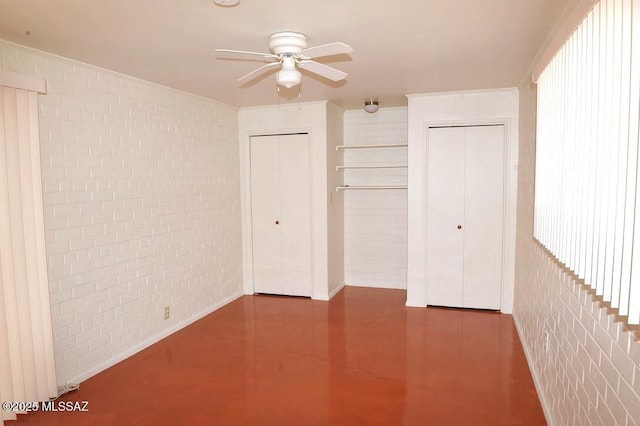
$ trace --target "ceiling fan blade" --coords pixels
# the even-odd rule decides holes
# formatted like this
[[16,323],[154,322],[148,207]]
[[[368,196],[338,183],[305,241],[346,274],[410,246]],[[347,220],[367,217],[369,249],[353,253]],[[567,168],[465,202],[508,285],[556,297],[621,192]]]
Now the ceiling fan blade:
[[250,80],[263,73],[267,71],[268,69],[280,66],[280,62],[272,62],[258,68],[251,72],[245,75],[238,79],[238,82],[243,83]]
[[341,54],[347,54],[353,52],[353,49],[348,45],[344,43],[340,42],[335,42],[328,44],[322,45],[309,48],[303,50],[298,53],[298,56],[309,59],[312,58]]
[[310,60],[303,60],[299,62],[299,66],[313,73],[317,74],[326,78],[334,81],[338,81],[342,80],[346,78],[348,74],[344,72],[339,70],[317,62]]
[[268,60],[268,59],[275,60],[273,59],[278,59],[280,58],[276,55],[269,53],[264,53],[248,51],[235,50],[231,49],[215,49],[216,52],[223,53],[227,53],[243,55],[260,56]]

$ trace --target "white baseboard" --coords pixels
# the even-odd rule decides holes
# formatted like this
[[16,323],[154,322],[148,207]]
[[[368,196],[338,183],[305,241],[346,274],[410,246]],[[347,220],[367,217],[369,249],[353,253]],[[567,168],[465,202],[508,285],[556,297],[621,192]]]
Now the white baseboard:
[[329,300],[331,299],[345,287],[345,284],[343,283],[331,292],[330,292],[329,296]]
[[389,284],[367,283],[347,283],[346,286],[353,287],[377,288],[384,289],[397,289],[406,290],[406,284],[402,283]]
[[240,291],[210,307],[196,313],[148,338],[136,345],[123,351],[120,353],[94,366],[79,373],[73,377],[67,380],[67,383],[80,383],[122,361],[187,326],[237,299],[243,296],[243,291]]
[[523,337],[523,334],[520,328],[518,319],[516,315],[512,314],[512,316],[521,345],[524,351],[531,375],[542,407],[545,418],[549,426],[553,426],[555,425],[550,407],[543,392],[543,387],[537,372],[534,367],[533,357]]

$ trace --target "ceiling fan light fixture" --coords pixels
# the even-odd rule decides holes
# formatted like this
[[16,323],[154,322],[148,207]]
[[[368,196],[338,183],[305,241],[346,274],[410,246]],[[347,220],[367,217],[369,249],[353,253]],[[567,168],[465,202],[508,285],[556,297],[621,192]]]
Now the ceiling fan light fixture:
[[276,77],[278,85],[287,88],[291,88],[300,84],[301,80],[301,73],[297,70],[295,58],[291,55],[288,54],[283,56],[282,61],[282,65],[281,70],[277,72]]
[[365,101],[364,110],[369,113],[374,113],[378,111],[379,107],[379,101],[370,100],[369,101]]
[[291,88],[300,84],[301,80],[301,74],[296,68],[290,69],[284,68],[278,71],[276,76],[278,85],[287,88]]

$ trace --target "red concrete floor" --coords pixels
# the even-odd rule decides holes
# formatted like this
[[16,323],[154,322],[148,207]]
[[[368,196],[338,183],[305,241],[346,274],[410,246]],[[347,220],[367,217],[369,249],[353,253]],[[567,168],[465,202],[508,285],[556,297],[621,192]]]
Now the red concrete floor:
[[406,291],[347,287],[328,303],[301,298],[265,296],[245,296],[156,344],[82,383],[80,389],[63,397],[63,401],[88,401],[88,412],[70,413],[33,413],[19,417],[18,423],[36,425],[411,425],[542,425],[546,423],[511,316],[490,312],[435,308],[405,308]]

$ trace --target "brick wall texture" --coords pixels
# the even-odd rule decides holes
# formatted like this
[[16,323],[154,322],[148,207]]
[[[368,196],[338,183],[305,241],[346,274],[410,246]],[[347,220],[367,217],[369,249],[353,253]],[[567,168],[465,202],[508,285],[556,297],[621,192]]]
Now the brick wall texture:
[[[345,190],[345,205],[344,209],[345,225],[345,281],[346,285],[406,289],[407,259],[407,189],[380,189],[378,190]],[[395,108],[382,108],[373,115],[362,110],[349,110],[344,113],[344,145],[408,144],[407,107]],[[354,149],[344,150],[343,159],[345,165],[388,165],[407,164],[407,147],[397,148]],[[356,185],[407,185],[407,168],[401,169],[354,169],[342,171],[345,184]]]
[[551,425],[618,425],[635,426],[640,424],[640,345],[634,332],[627,330],[622,323],[565,271],[533,237],[533,222],[536,102],[535,87],[528,84],[520,87],[520,129],[518,206],[516,252],[516,278],[514,308],[514,317],[535,378],[541,391],[540,395]]
[[[39,97],[41,149],[46,245],[58,383],[83,380],[242,294],[239,185],[238,121],[236,108],[102,69],[0,41],[0,69],[41,77],[47,80],[48,93]],[[170,319],[164,320],[164,306],[170,306]]]

